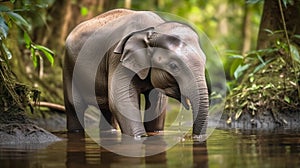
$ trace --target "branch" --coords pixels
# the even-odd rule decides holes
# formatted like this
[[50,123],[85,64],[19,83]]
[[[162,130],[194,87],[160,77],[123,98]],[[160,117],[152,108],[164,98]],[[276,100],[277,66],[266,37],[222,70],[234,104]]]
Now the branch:
[[45,102],[39,102],[35,103],[33,102],[32,104],[33,106],[46,107],[50,109],[56,110],[61,112],[65,112],[65,107],[62,105],[57,104],[53,103]]
[[[283,24],[285,35],[287,41],[288,47],[288,53],[290,58],[292,62],[292,65],[295,71],[294,70],[296,80],[299,81],[298,75],[297,74],[295,62],[292,56],[291,50],[291,46],[287,30],[287,28],[284,15],[282,6],[281,1],[282,0],[278,0],[280,12]],[[297,88],[298,94],[298,98],[300,98],[300,87],[298,81],[297,84]]]

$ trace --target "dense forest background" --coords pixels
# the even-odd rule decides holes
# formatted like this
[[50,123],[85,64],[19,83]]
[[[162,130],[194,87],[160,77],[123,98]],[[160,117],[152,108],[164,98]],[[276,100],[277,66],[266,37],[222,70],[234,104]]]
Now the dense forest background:
[[[270,110],[275,121],[285,123],[276,113],[281,111],[298,112],[300,108],[299,68],[300,58],[298,50],[300,38],[300,23],[299,19],[300,2],[292,0],[216,0],[212,1],[194,0],[150,0],[146,1],[134,0],[74,0],[70,1],[48,0],[11,0],[9,1],[0,1],[0,59],[1,67],[0,106],[1,116],[7,115],[6,111],[22,111],[28,109],[28,104],[38,98],[42,101],[63,104],[62,87],[62,59],[64,55],[64,43],[69,32],[79,23],[111,9],[118,8],[129,8],[135,10],[150,10],[171,13],[184,18],[195,25],[205,33],[218,51],[223,62],[227,80],[228,95],[226,101],[226,117],[227,123],[238,120],[241,114],[248,113],[253,116]],[[12,120],[13,116],[9,116],[5,121]]]

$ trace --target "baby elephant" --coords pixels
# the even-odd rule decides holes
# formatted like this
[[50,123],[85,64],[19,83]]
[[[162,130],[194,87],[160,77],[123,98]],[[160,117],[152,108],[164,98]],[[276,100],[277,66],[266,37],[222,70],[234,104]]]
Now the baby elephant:
[[[163,130],[167,101],[167,96],[177,99],[187,109],[192,108],[193,114],[193,135],[202,135],[206,133],[208,110],[208,95],[205,77],[205,56],[199,45],[199,38],[196,32],[190,27],[182,23],[165,21],[153,12],[145,11],[136,11],[121,9],[117,9],[105,13],[79,24],[68,36],[66,42],[66,52],[63,70],[64,98],[67,117],[67,131],[79,131],[84,129],[84,112],[90,104],[99,108],[101,112],[100,129],[104,130],[116,127],[115,120],[119,125],[122,133],[133,136],[145,136],[149,132],[153,132]],[[140,105],[140,97],[142,93],[145,97],[145,107],[144,120],[142,121]]]

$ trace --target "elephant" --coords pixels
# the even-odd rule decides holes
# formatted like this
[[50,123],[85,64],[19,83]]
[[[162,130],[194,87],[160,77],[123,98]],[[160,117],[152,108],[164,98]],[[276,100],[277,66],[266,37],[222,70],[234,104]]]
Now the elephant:
[[[136,11],[125,9],[115,9],[99,15],[76,26],[66,38],[66,52],[63,64],[63,89],[68,131],[81,131],[85,128],[83,120],[84,112],[89,104],[100,108],[101,113],[100,130],[105,130],[115,128],[119,125],[121,132],[127,135],[140,137],[145,136],[150,132],[163,131],[168,97],[176,99],[187,109],[192,109],[193,115],[193,135],[206,135],[209,104],[207,86],[205,78],[205,67],[206,57],[200,46],[199,37],[193,28],[183,23],[165,20],[153,12],[149,11]],[[140,98],[143,94],[145,98],[145,106],[144,119],[142,122],[141,105]]]

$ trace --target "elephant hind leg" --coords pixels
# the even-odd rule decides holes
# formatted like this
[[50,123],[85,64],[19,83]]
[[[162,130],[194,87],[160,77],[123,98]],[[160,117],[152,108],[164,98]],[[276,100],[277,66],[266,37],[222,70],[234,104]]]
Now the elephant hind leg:
[[77,103],[76,105],[76,109],[75,109],[73,101],[65,100],[66,113],[67,123],[67,128],[68,132],[83,132],[84,130],[84,112],[86,108],[86,106],[85,105],[81,103]]
[[144,125],[146,132],[153,132],[160,131],[164,130],[164,124],[166,112],[167,101],[167,97],[156,89],[153,89],[153,90],[145,92],[144,94],[145,96],[145,106],[144,121]]

